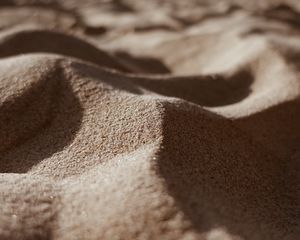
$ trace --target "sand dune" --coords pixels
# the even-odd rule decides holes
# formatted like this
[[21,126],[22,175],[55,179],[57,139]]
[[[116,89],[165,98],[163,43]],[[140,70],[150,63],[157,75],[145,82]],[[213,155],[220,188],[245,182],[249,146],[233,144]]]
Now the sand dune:
[[[4,19],[0,34],[0,239],[206,239],[295,240],[299,238],[299,182],[300,99],[299,64],[300,56],[298,6],[296,2],[291,1],[286,5],[265,1],[265,6],[253,6],[242,1],[238,4],[233,1],[217,4],[204,1],[191,1],[185,5],[178,0],[171,3],[152,1],[90,1],[80,3],[69,1],[8,1],[0,11],[0,20]],[[107,21],[102,26],[97,14],[105,16]],[[120,23],[119,18],[131,20]]]

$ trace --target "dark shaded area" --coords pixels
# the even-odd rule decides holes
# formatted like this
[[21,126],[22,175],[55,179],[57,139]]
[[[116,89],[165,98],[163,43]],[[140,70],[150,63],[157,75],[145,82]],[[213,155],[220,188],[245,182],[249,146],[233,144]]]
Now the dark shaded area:
[[46,1],[40,0],[25,1],[11,0],[1,0],[0,6],[25,6],[23,5],[32,6],[36,6],[51,7],[58,7],[60,6],[59,1],[55,0]]
[[85,34],[90,35],[101,35],[107,33],[107,28],[103,26],[96,26],[98,27],[90,26],[85,26],[84,29]]
[[122,51],[118,51],[113,54],[118,58],[118,60],[121,62],[129,68],[132,72],[137,73],[161,74],[166,74],[170,73],[170,71],[165,64],[161,61],[157,59],[149,57],[135,56]]
[[106,3],[107,4],[103,3],[101,5],[101,9],[104,6],[105,9],[110,11],[117,12],[135,12],[135,9],[123,0],[113,0]]
[[[57,85],[51,97],[51,111],[48,113],[46,122],[30,134],[28,134],[27,139],[22,139],[19,144],[14,146],[13,148],[1,153],[0,163],[0,172],[5,173],[24,173],[30,170],[35,165],[44,159],[59,151],[63,150],[64,147],[71,143],[76,133],[80,127],[83,111],[79,101],[74,94],[68,80],[61,74],[57,76]],[[35,108],[31,110],[36,118],[38,109]],[[24,123],[20,122],[19,126],[24,127]],[[43,107],[43,103],[39,103],[41,108]]]
[[231,104],[238,102],[245,98],[250,94],[251,90],[250,88],[253,81],[253,77],[250,71],[243,70],[238,72],[231,76],[227,77],[219,75],[213,76],[177,77],[173,77],[155,80],[156,79],[134,79],[133,81],[137,84],[156,93],[167,96],[180,98],[200,105],[213,107],[214,106],[219,106]]
[[[25,89],[21,91],[13,93],[13,97],[8,96],[0,105],[0,152],[6,151],[10,147],[24,141],[29,135],[29,138],[43,126],[48,120],[53,102],[53,96],[56,96],[57,84],[59,80],[58,77],[59,72],[55,70],[47,72],[47,76],[43,78],[41,77]],[[21,78],[17,81],[27,81]]]
[[262,12],[261,15],[264,18],[271,20],[279,21],[289,25],[290,26],[299,30],[300,30],[300,13],[291,7],[285,4],[281,4],[274,7],[270,8],[265,11]]
[[0,7],[9,6],[14,6],[15,4],[10,0],[1,0],[0,3]]
[[157,172],[164,180],[169,193],[175,200],[177,205],[191,223],[194,230],[203,233],[221,227],[231,234],[240,236],[244,239],[259,240],[271,239],[276,240],[286,239],[297,240],[297,228],[295,224],[299,219],[291,209],[295,206],[288,202],[282,194],[281,171],[282,161],[246,134],[235,127],[233,122],[189,104],[185,103],[172,104],[164,103],[165,115],[163,129],[163,146],[158,154]]
[[166,24],[153,24],[149,25],[145,24],[142,24],[139,26],[134,27],[134,31],[137,32],[141,32],[157,30],[161,30],[174,32],[179,30],[178,27],[171,26]]
[[279,205],[285,209],[286,217],[289,221],[290,227],[296,230],[297,235],[300,236],[300,228],[299,224],[300,216],[300,210],[299,206],[300,198],[300,160],[299,156],[300,152],[299,146],[300,138],[300,99],[296,99],[294,100],[285,102],[267,109],[261,112],[242,118],[234,120],[235,125],[251,136],[266,149],[273,152],[277,156],[281,158],[280,167],[281,171],[278,175],[280,182],[278,189],[281,195],[279,199]]
[[247,36],[253,34],[263,35],[262,34],[274,33],[278,34],[282,36],[289,35],[298,35],[300,30],[300,13],[288,5],[284,4],[279,4],[281,5],[276,5],[275,7],[271,7],[266,10],[258,12],[253,12],[253,16],[262,18],[270,22],[275,21],[285,24],[287,28],[284,29],[279,27],[273,26],[264,25],[255,27],[250,29],[250,30],[243,33],[242,36]]
[[261,141],[264,146],[268,148],[272,151],[277,153],[277,155],[286,158],[290,157],[298,148],[298,144],[300,140],[300,98],[292,101],[287,101],[278,105],[269,108],[255,114],[242,118],[234,120],[235,124],[240,128],[252,135],[257,141]]

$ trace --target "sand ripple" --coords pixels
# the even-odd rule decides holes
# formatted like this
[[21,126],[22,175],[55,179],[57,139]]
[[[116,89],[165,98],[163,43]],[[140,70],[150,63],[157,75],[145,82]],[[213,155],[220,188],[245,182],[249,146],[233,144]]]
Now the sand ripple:
[[[282,12],[291,11],[290,7],[269,10],[266,14],[249,14],[249,9],[231,8],[220,11],[220,6],[213,15],[184,22],[184,16],[156,16],[154,22],[148,20],[141,9],[142,29],[133,17],[126,26],[106,23],[108,33],[102,37],[86,37],[89,19],[83,12],[81,26],[75,26],[79,32],[68,33],[41,26],[21,26],[1,31],[0,36],[0,221],[0,239],[279,239],[296,240],[299,232],[299,188],[300,92],[299,73],[300,47],[294,18],[298,17],[296,10],[290,18],[282,18]],[[117,11],[128,16],[136,14],[132,9],[121,4],[117,10],[106,10],[108,15]],[[62,20],[59,16],[61,29],[70,27],[70,20]],[[94,30],[99,22],[93,18]],[[68,12],[70,19],[79,17]],[[48,11],[59,11],[56,5]],[[36,7],[31,7],[25,11],[36,11]],[[265,21],[268,16],[273,20]],[[206,11],[215,11],[213,7]],[[229,31],[220,28],[220,24]]]

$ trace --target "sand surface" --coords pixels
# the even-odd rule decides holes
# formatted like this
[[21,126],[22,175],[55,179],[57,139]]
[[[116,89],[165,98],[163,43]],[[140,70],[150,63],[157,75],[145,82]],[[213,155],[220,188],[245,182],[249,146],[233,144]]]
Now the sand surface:
[[118,0],[86,1],[64,0],[50,1],[2,0],[0,7],[0,240],[60,239],[65,240],[163,239],[205,240],[299,240],[300,205],[300,1],[216,1]]

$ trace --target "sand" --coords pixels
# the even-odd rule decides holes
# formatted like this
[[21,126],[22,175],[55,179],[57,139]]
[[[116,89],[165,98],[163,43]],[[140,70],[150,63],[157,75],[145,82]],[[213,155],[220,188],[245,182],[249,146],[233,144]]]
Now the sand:
[[60,239],[65,240],[106,239],[261,240],[298,240],[300,235],[300,144],[300,5],[298,1],[179,1],[141,1],[135,0],[95,1],[41,1],[1,1],[0,16],[0,240]]

